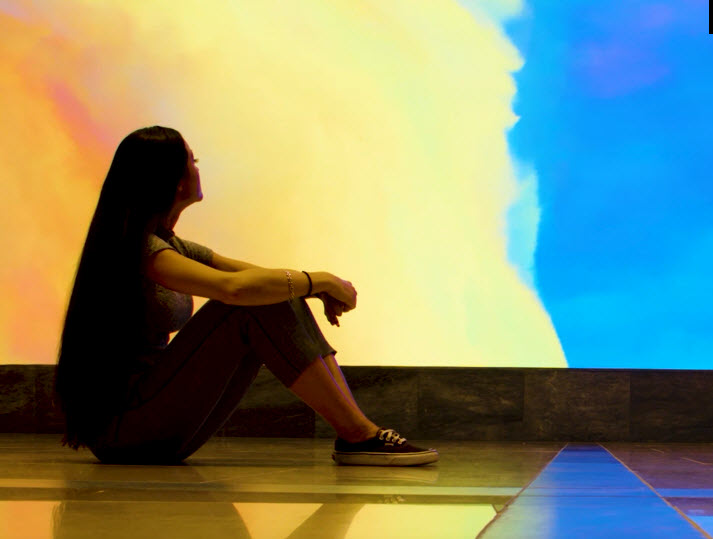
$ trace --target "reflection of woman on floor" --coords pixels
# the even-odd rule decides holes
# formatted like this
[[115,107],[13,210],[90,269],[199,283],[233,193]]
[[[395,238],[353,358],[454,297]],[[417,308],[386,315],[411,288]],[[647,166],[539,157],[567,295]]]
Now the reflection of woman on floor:
[[[179,133],[169,128],[153,127],[132,132],[119,145],[103,186],[82,253],[64,325],[56,377],[56,393],[67,422],[64,443],[74,448],[86,445],[104,462],[179,462],[200,448],[228,420],[263,363],[293,392],[329,422],[338,434],[333,457],[339,464],[393,465],[425,464],[438,460],[438,452],[414,447],[392,429],[380,429],[360,411],[336,361],[334,349],[325,341],[304,298],[319,297],[329,322],[338,325],[338,317],[356,307],[356,290],[350,282],[329,273],[263,268],[219,255],[205,247],[177,237],[172,231],[182,211],[203,198],[196,158]],[[212,299],[192,317],[193,294]],[[180,330],[169,345],[168,334]]]
[[250,539],[251,535],[236,507],[231,503],[210,500],[208,496],[200,496],[198,500],[184,498],[174,501],[164,498],[159,501],[154,500],[128,501],[124,499],[110,500],[68,500],[60,502],[53,510],[52,521],[52,539],[155,539],[163,537],[186,539],[206,539],[215,538]]
[[[210,459],[202,463],[218,466],[210,476],[201,475],[201,466],[183,466],[172,468],[169,482],[182,485],[173,489],[142,489],[138,495],[128,495],[122,488],[114,489],[110,484],[116,480],[115,472],[100,464],[81,465],[81,482],[96,486],[84,499],[71,499],[58,502],[52,509],[52,539],[156,539],[165,537],[175,539],[251,539],[250,528],[257,537],[262,530],[270,530],[271,523],[256,520],[257,515],[265,515],[265,509],[241,515],[241,504],[259,508],[262,503],[277,507],[281,517],[274,522],[274,530],[287,530],[289,539],[324,537],[337,539],[346,537],[355,516],[364,506],[357,495],[338,496],[323,504],[299,525],[290,513],[304,514],[304,494],[283,495],[279,506],[268,493],[263,500],[256,500],[254,494],[242,495],[220,481],[213,481],[214,488],[191,488],[190,485],[205,485],[215,479],[215,470],[221,467],[220,460]],[[151,474],[145,470],[139,470],[124,478],[134,484],[162,483],[167,486],[165,473]],[[64,466],[65,480],[71,482],[79,479],[75,469]],[[426,467],[414,471],[426,473],[438,471],[434,468]],[[378,536],[378,522],[374,522],[374,537]],[[295,529],[289,530],[289,522],[294,522]],[[235,481],[241,483],[241,476],[236,476]],[[373,500],[374,496],[360,497]],[[327,493],[324,498],[334,498]]]
[[[113,500],[68,500],[60,502],[52,509],[52,539],[155,539],[163,537],[182,539],[252,539],[248,526],[253,523],[244,520],[235,504],[223,501],[212,500],[209,493],[203,493],[195,499],[197,493],[191,493],[191,499],[170,500],[163,496],[160,501],[152,500],[142,500],[138,503],[121,499]],[[325,503],[288,535],[286,539],[311,539],[317,537],[327,537],[337,539],[346,537],[355,516],[365,505],[361,503],[350,502],[346,503]],[[379,522],[373,522],[373,536],[378,537]],[[285,504],[285,512],[290,510],[289,504]]]

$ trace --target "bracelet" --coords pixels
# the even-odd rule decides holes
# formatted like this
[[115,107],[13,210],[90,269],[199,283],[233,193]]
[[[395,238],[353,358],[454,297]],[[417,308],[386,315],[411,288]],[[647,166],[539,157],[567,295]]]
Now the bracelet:
[[313,285],[311,277],[308,272],[307,272],[303,270],[302,272],[306,275],[309,281],[309,288],[307,293],[306,296],[307,297],[311,296],[313,287]]
[[289,294],[289,299],[292,300],[294,299],[294,288],[292,279],[290,271],[286,270],[286,274],[288,286]]

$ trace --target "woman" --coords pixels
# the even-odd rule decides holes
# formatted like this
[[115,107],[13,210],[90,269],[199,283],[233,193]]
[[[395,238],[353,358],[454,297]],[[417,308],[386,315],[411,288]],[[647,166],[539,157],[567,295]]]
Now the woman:
[[[182,211],[203,198],[196,158],[177,130],[157,126],[131,132],[119,145],[101,191],[80,260],[65,320],[55,380],[56,396],[67,421],[63,444],[75,448],[86,445],[104,463],[169,463],[182,461],[204,444],[232,414],[263,362],[284,385],[333,425],[337,435],[333,457],[338,464],[367,465],[416,465],[438,461],[438,452],[414,447],[392,429],[381,429],[361,413],[336,362],[334,349],[325,341],[303,297],[320,297],[329,322],[338,325],[338,317],[356,307],[356,292],[351,283],[326,272],[305,272],[287,269],[267,269],[219,255],[205,247],[176,237],[172,231]],[[193,317],[193,294],[211,299]],[[168,333],[179,330],[176,337],[168,344]]]

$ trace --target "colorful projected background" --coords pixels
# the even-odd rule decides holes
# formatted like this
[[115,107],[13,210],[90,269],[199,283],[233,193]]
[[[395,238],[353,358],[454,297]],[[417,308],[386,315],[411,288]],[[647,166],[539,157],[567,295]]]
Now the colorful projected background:
[[415,2],[411,0],[183,1],[46,1],[0,0],[0,115],[0,159],[5,197],[0,238],[4,261],[0,268],[0,363],[52,363],[74,269],[103,178],[118,141],[135,128],[159,123],[180,129],[199,158],[205,200],[183,214],[176,233],[232,257],[267,266],[331,271],[354,282],[359,292],[359,308],[343,317],[342,328],[322,327],[347,365],[545,366],[707,368],[712,349],[713,189],[705,176],[710,169],[712,41],[705,31],[706,0],[565,2],[505,0]]

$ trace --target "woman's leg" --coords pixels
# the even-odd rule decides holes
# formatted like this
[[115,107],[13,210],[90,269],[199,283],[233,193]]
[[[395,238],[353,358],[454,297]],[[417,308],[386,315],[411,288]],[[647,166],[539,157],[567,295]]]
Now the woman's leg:
[[304,299],[298,299],[290,302],[296,315],[311,341],[317,344],[319,359],[306,367],[295,382],[291,384],[284,380],[285,385],[302,400],[318,413],[335,429],[338,437],[353,441],[360,441],[375,435],[379,428],[366,417],[357,405],[346,381],[335,359],[336,352],[326,341],[309,307]]
[[183,460],[190,456],[209,440],[225,423],[233,414],[242,398],[257,375],[261,365],[260,361],[251,356],[244,365],[237,369],[226,385],[223,393],[201,425],[177,452],[177,460]]
[[321,356],[333,356],[334,351],[320,335],[315,339],[316,324],[306,304],[302,301],[250,308],[230,306],[214,301],[208,302],[186,325],[163,352],[156,365],[137,382],[129,408],[120,419],[115,436],[94,452],[101,460],[182,460],[201,446],[232,414],[263,362],[281,381],[334,426],[338,436],[348,440],[359,440],[374,434],[376,427],[353,404],[349,391],[345,394]]
[[334,355],[329,355],[326,360],[320,357],[311,364],[297,379],[289,388],[294,393],[327,421],[335,430],[338,437],[351,442],[363,441],[376,435],[378,427],[363,414],[354,401],[350,391],[344,380],[340,383],[335,379],[332,371],[329,367],[329,363],[334,363]]
[[[289,389],[304,402],[323,417],[335,430],[338,437],[351,442],[363,441],[376,435],[379,428],[364,415],[354,401],[345,379],[339,370],[341,382],[334,379],[334,368],[339,369],[334,356],[330,354],[324,359],[319,357],[307,367]],[[238,372],[231,379],[224,392],[227,397],[218,402],[200,429],[179,453],[182,461],[203,445],[225,422],[236,409],[234,398],[244,395],[255,376],[247,377]]]
[[[250,314],[245,310],[236,309],[219,302],[208,302],[189,321],[168,346],[155,359],[155,364],[134,382],[127,408],[117,420],[116,428],[93,452],[103,461],[143,462],[178,461],[187,456],[186,449],[189,445],[197,450],[199,436],[204,443],[231,414],[257,373],[262,364],[245,341],[246,328],[250,325]],[[211,427],[215,429],[206,436],[206,430]]]
[[334,355],[330,354],[324,358],[326,365],[335,381],[342,391],[349,399],[356,408],[359,408],[355,400],[341,369],[338,364]]

